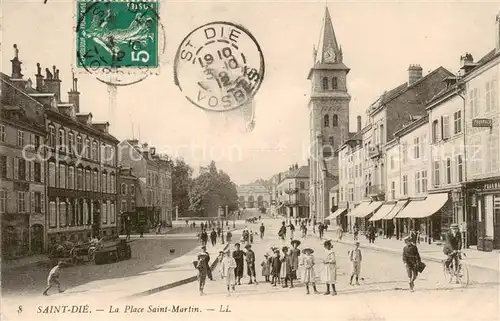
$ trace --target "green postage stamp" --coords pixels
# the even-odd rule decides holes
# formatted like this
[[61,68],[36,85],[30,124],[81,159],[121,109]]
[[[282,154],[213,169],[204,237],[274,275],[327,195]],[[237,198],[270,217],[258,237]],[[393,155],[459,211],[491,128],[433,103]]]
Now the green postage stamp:
[[94,70],[112,68],[136,68],[140,69],[157,68],[159,64],[158,36],[159,26],[159,2],[155,0],[151,1],[145,0],[140,1],[128,0],[109,0],[105,1],[91,0],[77,0],[77,7],[76,45],[77,67]]

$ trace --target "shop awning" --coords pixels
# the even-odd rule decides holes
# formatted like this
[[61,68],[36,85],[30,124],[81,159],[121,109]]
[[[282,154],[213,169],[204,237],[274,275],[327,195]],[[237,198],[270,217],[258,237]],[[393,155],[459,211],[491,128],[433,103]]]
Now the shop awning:
[[397,201],[396,205],[394,207],[386,216],[381,219],[385,220],[390,220],[394,218],[404,207],[408,202],[408,200],[400,200],[402,201]]
[[370,203],[371,202],[362,202],[350,212],[347,215],[347,216],[356,217],[358,212],[364,212],[368,207]]
[[329,220],[334,219],[338,216],[344,213],[347,209],[348,208],[340,208],[336,210],[336,211],[326,218],[324,219]]
[[361,218],[363,218],[367,216],[378,209],[383,205],[383,202],[381,201],[376,201],[371,203],[370,203],[367,208],[358,212],[357,211],[356,217]]
[[438,194],[432,194],[428,195],[426,199],[422,201],[413,201],[404,208],[397,216],[397,218],[424,218],[430,216],[434,214],[442,208],[449,199],[448,193],[440,193]]
[[376,221],[381,219],[387,215],[395,206],[396,204],[394,203],[392,204],[386,204],[381,206],[378,210],[369,220],[370,221]]

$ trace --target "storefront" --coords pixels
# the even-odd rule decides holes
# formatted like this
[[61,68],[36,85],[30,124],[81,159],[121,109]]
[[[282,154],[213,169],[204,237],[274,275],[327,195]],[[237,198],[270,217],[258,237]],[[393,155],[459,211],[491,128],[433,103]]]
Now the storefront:
[[347,215],[350,216],[356,221],[354,221],[358,226],[361,231],[366,231],[369,224],[368,221],[370,215],[376,211],[383,205],[383,201],[376,201],[372,202],[363,202]]
[[346,230],[347,226],[347,222],[346,217],[344,214],[347,212],[347,208],[338,208],[336,211],[326,218],[325,219],[326,223],[330,225],[331,228],[336,229],[339,225],[342,226],[343,230]]
[[397,203],[393,202],[388,202],[381,206],[374,214],[369,220],[370,223],[373,223],[377,231],[384,231],[384,235],[388,236],[387,235],[387,223],[393,221],[385,220],[381,220],[385,217],[393,210]]

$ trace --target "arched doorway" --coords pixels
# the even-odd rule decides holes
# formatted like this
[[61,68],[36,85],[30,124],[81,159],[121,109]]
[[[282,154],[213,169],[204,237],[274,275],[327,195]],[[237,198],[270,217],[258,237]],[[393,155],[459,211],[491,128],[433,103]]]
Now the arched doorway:
[[249,196],[248,199],[248,205],[247,207],[249,208],[253,208],[254,206],[254,196]]
[[245,207],[245,200],[244,196],[239,196],[239,207],[241,208]]
[[257,198],[257,202],[259,209],[261,206],[262,208],[264,204],[263,203],[263,196],[261,195],[260,194]]
[[44,249],[44,229],[42,225],[40,224],[33,224],[31,228],[31,249],[32,253],[37,254],[43,253]]

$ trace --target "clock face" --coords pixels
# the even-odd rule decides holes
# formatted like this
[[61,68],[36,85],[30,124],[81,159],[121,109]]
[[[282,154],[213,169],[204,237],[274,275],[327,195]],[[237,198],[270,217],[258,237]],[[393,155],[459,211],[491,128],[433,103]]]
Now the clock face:
[[334,49],[330,47],[328,47],[328,48],[325,52],[325,61],[328,62],[335,62],[336,60],[336,55]]

